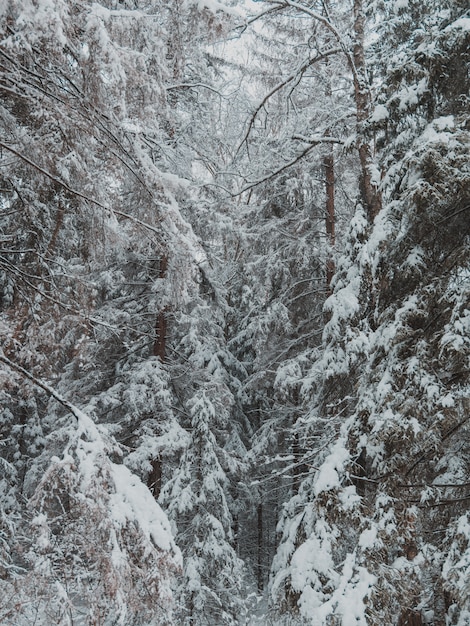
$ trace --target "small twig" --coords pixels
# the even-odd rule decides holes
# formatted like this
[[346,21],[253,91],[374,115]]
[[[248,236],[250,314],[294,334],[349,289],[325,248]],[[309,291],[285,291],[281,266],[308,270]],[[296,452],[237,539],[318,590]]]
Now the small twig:
[[157,228],[127,213],[114,209],[105,205],[99,201],[74,189],[30,159],[10,146],[0,141],[0,147],[10,152],[38,171],[51,180],[73,195],[89,202],[108,212],[130,220],[148,230],[161,236],[161,231]]
[[9,359],[0,352],[0,361],[4,363],[13,370],[20,374],[32,382],[37,386],[42,389],[62,405],[80,422],[81,418],[81,411],[70,402],[63,397],[45,382],[39,379],[22,367]]
[[261,184],[270,180],[284,171],[294,165],[310,152],[314,148],[316,144],[312,144],[314,145],[310,145],[304,150],[296,157],[292,160],[283,166],[273,172],[272,172],[260,180],[250,184],[245,187],[240,191],[232,195],[232,197],[237,197]]

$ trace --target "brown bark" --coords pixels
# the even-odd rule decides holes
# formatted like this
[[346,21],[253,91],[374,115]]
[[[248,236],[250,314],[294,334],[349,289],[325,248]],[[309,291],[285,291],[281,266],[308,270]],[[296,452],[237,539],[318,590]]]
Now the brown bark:
[[[153,346],[153,355],[159,358],[163,362],[165,358],[166,348],[167,324],[167,307],[163,307],[158,313],[155,326],[155,338]],[[157,500],[160,494],[162,486],[162,462],[161,458],[156,458],[151,461],[151,470],[147,478],[147,485],[156,500]],[[160,260],[159,278],[164,279],[166,276],[168,265],[168,258],[165,253]]]
[[[334,161],[333,149],[324,158],[323,162],[325,170],[326,194],[326,213],[325,218],[327,239],[331,250],[334,248],[335,242],[335,184]],[[326,287],[329,292],[331,280],[335,272],[335,262],[331,251],[326,261]]]
[[364,136],[364,123],[370,113],[370,93],[367,85],[364,40],[365,17],[364,12],[363,0],[354,0],[354,33],[355,39],[353,50],[354,73],[353,71],[355,101],[357,113],[357,129],[359,158],[361,171],[360,180],[360,194],[370,222],[374,220],[381,208],[381,195],[372,182],[372,173],[371,169],[373,164],[371,147]]
[[258,532],[257,540],[258,547],[257,561],[257,579],[258,591],[262,591],[264,586],[263,567],[263,505],[260,503],[257,508],[257,534]]
[[[163,362],[165,357],[166,349],[167,321],[167,315],[168,311],[167,307],[163,307],[158,313],[155,328],[155,340],[153,346],[153,355],[158,357]],[[160,262],[159,278],[165,278],[168,266],[168,259],[167,255],[163,255]]]
[[398,626],[422,626],[423,624],[421,612],[410,609],[407,609],[401,613],[398,623]]
[[166,346],[167,321],[166,314],[167,310],[165,306],[159,313],[157,317],[156,328],[156,336],[153,348],[153,355],[158,357],[162,362],[165,358]]
[[151,461],[152,469],[147,479],[147,485],[156,500],[157,500],[160,494],[161,489],[162,485],[162,464],[161,459],[158,458]]

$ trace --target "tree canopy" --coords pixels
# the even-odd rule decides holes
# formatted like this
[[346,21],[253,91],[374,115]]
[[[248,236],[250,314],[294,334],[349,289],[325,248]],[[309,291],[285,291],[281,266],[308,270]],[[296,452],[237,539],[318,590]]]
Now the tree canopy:
[[470,192],[469,52],[470,15],[465,0],[267,0],[254,2],[233,0],[4,0],[0,12],[0,623],[7,625],[235,626],[245,624],[348,626],[466,626],[470,621],[469,418],[470,313],[469,222]]

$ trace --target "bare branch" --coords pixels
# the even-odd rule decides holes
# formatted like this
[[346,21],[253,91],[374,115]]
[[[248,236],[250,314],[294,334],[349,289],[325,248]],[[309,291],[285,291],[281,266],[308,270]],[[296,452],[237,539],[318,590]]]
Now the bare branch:
[[268,15],[281,11],[283,7],[275,6],[261,12],[247,19],[244,24],[236,27],[235,30],[240,29],[242,35],[248,26]]
[[294,72],[268,92],[256,107],[250,119],[247,130],[235,153],[235,157],[247,141],[259,112],[262,110],[268,100],[275,94],[291,82],[296,81],[298,82],[307,69],[316,63],[321,61],[328,57],[343,51],[341,48],[332,48],[308,60],[304,63]]
[[232,197],[236,197],[241,195],[245,192],[250,190],[263,183],[270,180],[298,162],[311,151],[316,144],[312,144],[314,145],[310,145],[297,156],[289,162],[278,169],[276,171],[272,172],[260,180],[250,184],[245,187],[240,191],[232,195]]
[[171,85],[166,87],[167,92],[168,91],[180,89],[193,89],[202,88],[206,89],[215,93],[219,96],[224,99],[228,98],[230,94],[229,95],[225,95],[213,87],[204,83],[180,83],[182,84]]
[[81,419],[81,411],[57,392],[49,385],[36,377],[28,371],[19,365],[9,359],[0,351],[0,360],[14,371],[20,374],[32,382],[37,386],[45,391],[48,395],[52,397],[68,410],[80,423]]
[[327,143],[328,144],[337,144],[344,145],[344,141],[335,137],[329,136],[323,136],[319,134],[313,136],[309,138],[301,135],[293,135],[292,139],[301,141],[301,142],[313,145],[323,144]]
[[157,228],[129,214],[112,208],[105,205],[97,200],[74,189],[30,159],[10,146],[0,141],[0,148],[3,148],[13,154],[32,167],[54,182],[73,195],[86,201],[108,212],[130,220],[148,230],[161,236],[161,231]]

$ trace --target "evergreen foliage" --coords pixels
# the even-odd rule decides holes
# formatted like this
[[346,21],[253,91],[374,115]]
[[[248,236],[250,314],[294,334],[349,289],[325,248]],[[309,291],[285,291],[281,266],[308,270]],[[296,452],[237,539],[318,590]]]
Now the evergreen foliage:
[[[463,8],[454,4],[447,10],[429,5],[429,30],[410,40],[401,18],[409,12],[396,7],[394,29],[387,35],[400,50],[386,68],[377,106],[369,122],[383,140],[383,208],[372,225],[360,205],[352,223],[350,243],[335,280],[333,294],[324,307],[328,317],[324,332],[324,347],[320,362],[314,364],[308,384],[315,386],[317,400],[307,429],[314,429],[319,419],[328,416],[336,424],[337,434],[327,453],[317,454],[319,470],[303,482],[299,495],[289,505],[272,585],[274,598],[319,623],[407,624],[438,623],[465,624],[469,612],[465,594],[449,583],[449,545],[455,546],[454,533],[465,527],[467,448],[468,348],[466,339],[452,340],[455,324],[465,333],[468,298],[468,158],[468,114],[462,109],[469,78],[449,90],[443,77],[448,63],[468,67],[468,17],[462,17]],[[457,583],[465,558],[466,542],[460,533],[463,561],[450,556],[455,568],[450,578]],[[445,353],[448,340],[456,352]],[[390,41],[378,39],[382,51]],[[383,19],[386,30],[394,20]],[[324,558],[312,557],[320,549]]]
[[90,624],[211,626],[244,624],[464,626],[470,622],[469,417],[470,294],[469,245],[470,168],[469,83],[470,17],[465,0],[316,1],[272,0],[256,3],[252,14],[237,0],[99,0],[5,0],[0,8],[0,623],[13,626]]

